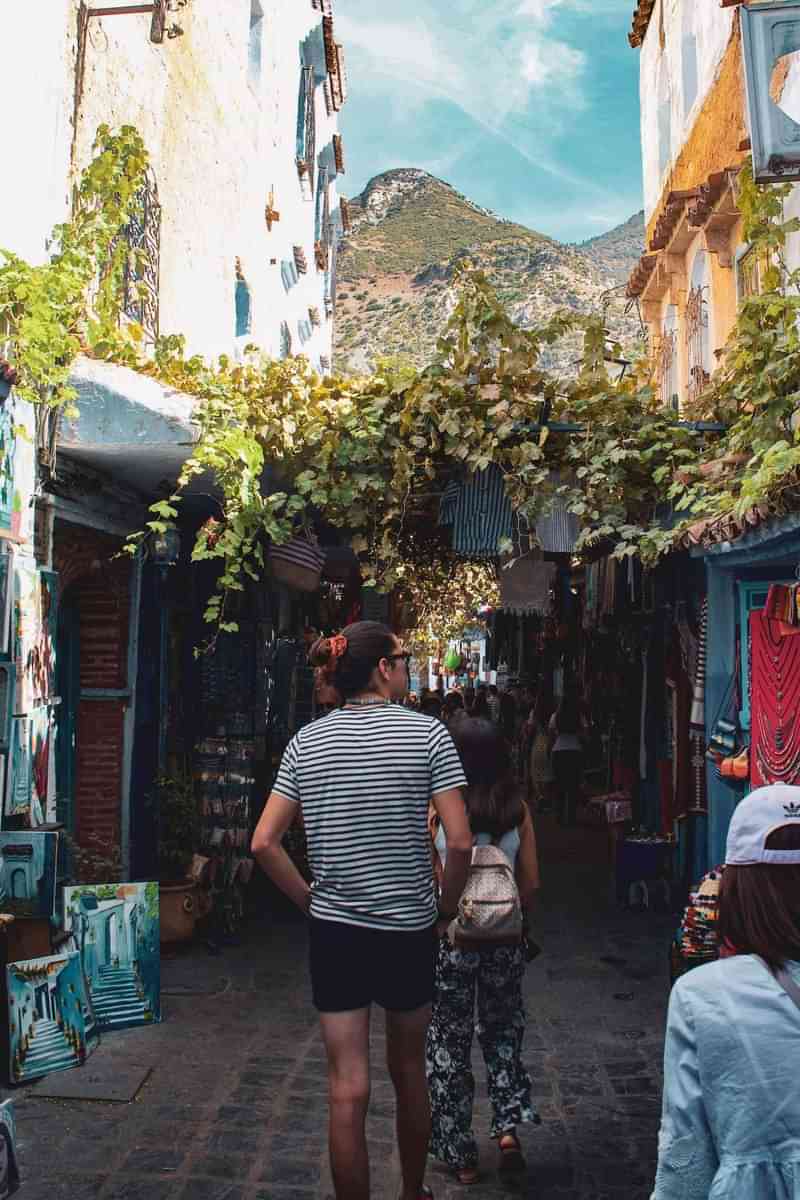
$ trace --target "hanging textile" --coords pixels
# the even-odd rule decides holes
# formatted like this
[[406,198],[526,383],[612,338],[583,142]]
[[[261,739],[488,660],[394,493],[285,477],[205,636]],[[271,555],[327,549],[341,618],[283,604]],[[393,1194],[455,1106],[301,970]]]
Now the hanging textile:
[[586,596],[583,626],[586,631],[596,627],[599,602],[600,578],[600,562],[595,562],[588,565],[586,569]]
[[642,648],[641,655],[642,671],[641,678],[639,757],[639,772],[641,780],[646,780],[648,773],[647,733],[648,691],[649,677],[649,652],[647,648]]
[[545,614],[550,611],[550,596],[557,571],[556,564],[527,556],[515,560],[510,567],[501,567],[499,574],[501,598],[501,607],[505,610],[521,615],[534,613]]
[[616,586],[617,560],[609,556],[603,561],[602,592],[600,610],[601,616],[612,616],[615,610],[616,598]]
[[696,666],[697,639],[692,636],[688,624],[682,625],[673,626],[671,647],[666,664],[667,702],[671,715],[669,721],[672,752],[671,774],[672,796],[669,811],[665,812],[663,832],[671,832],[673,819],[686,815],[691,800],[694,801],[694,774],[693,757],[696,751],[690,736],[690,715]]
[[548,514],[539,518],[536,524],[536,536],[544,553],[572,553],[580,530],[578,518],[567,510],[563,504],[556,503]]
[[449,484],[440,500],[439,524],[453,526],[453,549],[457,554],[472,558],[492,558],[498,556],[500,542],[512,536],[512,509],[506,493],[502,473],[494,464],[482,471],[476,472],[466,480]]
[[777,782],[797,784],[800,777],[800,636],[782,636],[779,622],[770,620],[764,611],[750,613],[751,661],[751,780],[754,787]]
[[[707,812],[705,698],[707,633],[708,625],[708,602],[706,597],[702,606],[697,651],[696,669],[690,719],[689,737],[692,775],[689,803],[689,811],[703,813]],[[678,807],[682,809],[682,801]]]
[[692,730],[700,732],[705,737],[705,693],[707,628],[708,622],[708,601],[704,599],[702,607],[700,632],[698,640],[693,700],[690,719]]

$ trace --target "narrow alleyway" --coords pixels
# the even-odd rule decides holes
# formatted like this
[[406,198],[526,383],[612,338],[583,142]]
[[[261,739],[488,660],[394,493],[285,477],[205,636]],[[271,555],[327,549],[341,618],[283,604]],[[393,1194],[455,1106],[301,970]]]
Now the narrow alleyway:
[[[43,1099],[48,1080],[16,1092],[25,1200],[310,1200],[331,1193],[326,1160],[325,1064],[306,985],[303,925],[288,921],[249,936],[248,944],[217,959],[200,953],[164,963],[164,1024],[109,1036],[85,1070],[102,1075],[113,1038],[115,1072],[150,1070],[133,1104]],[[544,1125],[525,1134],[530,1174],[515,1190],[536,1200],[645,1200],[652,1184],[659,1108],[662,1029],[668,992],[667,948],[674,918],[620,912],[610,898],[604,834],[588,830],[572,834],[545,827],[540,832],[545,888],[537,927],[545,953],[529,968],[527,1056]],[[376,1066],[370,1129],[375,1197],[395,1197],[398,1183],[393,1150],[393,1102],[380,1062]],[[477,1198],[502,1194],[490,1144],[486,1145],[484,1181],[470,1192]],[[428,1176],[438,1199],[464,1194],[447,1175],[434,1170]],[[380,1015],[374,1033],[376,1055],[383,1047]],[[478,1113],[479,1127],[487,1125],[485,1104]]]

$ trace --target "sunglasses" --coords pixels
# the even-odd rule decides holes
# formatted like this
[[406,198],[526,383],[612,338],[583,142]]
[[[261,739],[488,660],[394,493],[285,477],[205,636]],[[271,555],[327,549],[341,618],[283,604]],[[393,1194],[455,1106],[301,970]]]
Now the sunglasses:
[[406,669],[409,670],[410,662],[412,655],[408,652],[404,652],[391,655],[385,656],[386,661],[391,662],[401,660],[405,661]]

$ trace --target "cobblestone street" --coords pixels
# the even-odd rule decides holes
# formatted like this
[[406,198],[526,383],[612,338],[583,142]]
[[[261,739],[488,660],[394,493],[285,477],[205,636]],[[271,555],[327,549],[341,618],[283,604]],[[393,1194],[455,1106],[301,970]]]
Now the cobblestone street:
[[[201,949],[164,963],[164,1024],[107,1037],[85,1070],[136,1067],[151,1072],[132,1104],[45,1099],[44,1082],[16,1091],[25,1200],[310,1200],[331,1193],[327,1164],[325,1061],[308,993],[303,923],[285,920],[261,932],[251,927],[245,945],[214,959]],[[603,833],[559,834],[545,827],[540,836],[545,886],[536,930],[545,952],[528,970],[526,994],[529,1018],[526,1051],[543,1125],[522,1131],[529,1163],[527,1180],[516,1183],[517,1192],[545,1200],[644,1200],[652,1185],[659,1106],[662,1031],[668,991],[667,949],[674,918],[620,912],[611,901]],[[375,1013],[373,1098],[370,1125],[374,1196],[396,1196],[399,1178],[393,1151],[393,1096],[382,1065],[382,1015]],[[501,1194],[493,1147],[486,1142],[481,1183],[470,1191],[477,1197]],[[450,1176],[432,1167],[428,1177],[438,1199],[463,1193]],[[489,1127],[485,1101],[477,1109],[477,1130]]]

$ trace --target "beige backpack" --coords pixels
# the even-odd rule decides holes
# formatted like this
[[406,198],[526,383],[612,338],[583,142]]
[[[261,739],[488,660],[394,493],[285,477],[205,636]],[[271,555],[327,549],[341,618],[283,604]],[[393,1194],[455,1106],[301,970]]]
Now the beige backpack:
[[508,858],[498,846],[482,844],[474,847],[466,886],[459,903],[458,915],[454,923],[453,933],[460,939],[485,942],[520,939],[523,931],[522,906],[513,868]]

